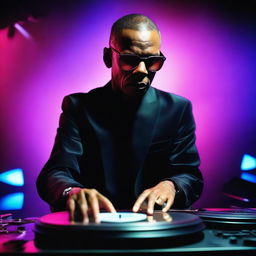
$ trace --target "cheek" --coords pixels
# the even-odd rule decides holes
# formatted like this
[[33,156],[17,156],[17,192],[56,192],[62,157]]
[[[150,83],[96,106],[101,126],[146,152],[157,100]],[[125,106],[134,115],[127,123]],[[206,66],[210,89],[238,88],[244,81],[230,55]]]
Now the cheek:
[[122,73],[119,67],[117,60],[114,58],[113,57],[112,66],[112,75],[115,77],[120,77]]
[[116,80],[116,83],[120,84],[120,83],[124,78],[123,73],[122,75],[122,71],[121,71],[117,68],[112,68],[112,78],[115,82]]
[[118,61],[116,58],[113,58],[112,61],[112,80],[114,80],[116,84],[120,87],[121,87],[125,86],[128,81],[127,82],[127,78],[129,81],[129,77],[132,75],[129,73],[125,72],[121,70],[119,66]]
[[112,70],[112,77],[114,80],[119,82],[119,83],[124,80],[127,76],[127,74],[121,70],[117,64],[115,63],[113,63]]

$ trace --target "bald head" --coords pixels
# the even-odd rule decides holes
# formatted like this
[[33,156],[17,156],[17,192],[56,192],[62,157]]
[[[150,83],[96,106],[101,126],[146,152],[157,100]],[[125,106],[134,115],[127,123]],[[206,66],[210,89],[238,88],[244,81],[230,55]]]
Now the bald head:
[[139,14],[131,14],[124,16],[117,20],[112,26],[109,43],[111,45],[115,44],[115,41],[119,38],[122,33],[123,30],[127,29],[139,31],[156,31],[159,35],[160,37],[160,32],[157,26],[149,17]]
[[[109,41],[110,47],[108,48],[104,47],[104,61],[107,67],[111,69],[111,81],[113,90],[121,93],[129,97],[142,96],[147,90],[152,82],[156,72],[151,70],[149,66],[154,64],[143,60],[146,56],[152,60],[153,60],[152,56],[161,56],[160,47],[161,41],[159,29],[155,23],[149,18],[143,15],[137,14],[131,14],[120,18],[113,24]],[[138,60],[139,57],[139,63],[133,63]],[[126,69],[128,65],[130,68]]]

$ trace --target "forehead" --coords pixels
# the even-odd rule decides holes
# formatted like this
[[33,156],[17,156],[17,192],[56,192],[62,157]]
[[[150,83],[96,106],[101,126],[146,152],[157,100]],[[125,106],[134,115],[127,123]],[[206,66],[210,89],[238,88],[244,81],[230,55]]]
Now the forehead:
[[142,29],[138,30],[128,29],[123,29],[116,37],[115,43],[115,47],[116,47],[121,51],[130,50],[134,52],[141,53],[145,53],[147,52],[152,53],[152,52],[156,53],[159,51],[160,47],[160,36],[158,32],[159,31],[154,30]]

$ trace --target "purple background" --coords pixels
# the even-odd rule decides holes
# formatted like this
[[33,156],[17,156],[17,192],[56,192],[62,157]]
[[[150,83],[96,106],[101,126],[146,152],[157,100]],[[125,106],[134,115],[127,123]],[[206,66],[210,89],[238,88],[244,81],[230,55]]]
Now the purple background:
[[33,36],[31,40],[26,39],[17,31],[13,39],[7,38],[7,29],[0,30],[0,151],[0,172],[14,168],[23,168],[25,176],[25,185],[22,189],[25,193],[25,201],[22,216],[38,216],[49,212],[48,205],[40,199],[36,192],[35,181],[40,170],[49,157],[58,124],[61,103],[64,96],[74,92],[85,92],[105,84],[110,78],[110,70],[105,67],[102,59],[104,46],[108,46],[108,40],[111,26],[114,21],[124,15],[131,13],[140,13],[150,16],[158,25],[162,35],[162,51],[167,58],[165,65],[156,75],[153,86],[163,90],[184,96],[192,101],[194,114],[197,126],[197,144],[202,162],[201,167],[205,180],[205,187],[202,197],[193,207],[225,207],[225,200],[221,192],[223,184],[235,176],[239,176],[241,160],[244,152],[256,156],[256,137],[255,132],[256,124],[255,81],[256,45],[255,35],[249,24],[242,19],[236,23],[229,13],[207,5],[176,4],[165,1],[133,1],[93,1],[52,9],[47,16],[33,23],[23,23],[24,28]]

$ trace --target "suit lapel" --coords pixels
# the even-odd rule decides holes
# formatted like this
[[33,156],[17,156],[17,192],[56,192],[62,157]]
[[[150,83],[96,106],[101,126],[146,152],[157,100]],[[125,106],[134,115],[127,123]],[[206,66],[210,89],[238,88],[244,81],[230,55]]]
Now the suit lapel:
[[115,129],[115,124],[118,117],[115,110],[115,106],[112,92],[111,91],[111,84],[109,83],[100,91],[88,99],[87,103],[86,113],[87,117],[95,132],[98,138],[105,175],[106,188],[112,195],[116,193],[117,189],[117,185],[116,178],[117,178],[116,171],[116,167],[117,159],[114,141],[115,141],[113,134]]
[[141,177],[142,171],[142,166],[153,137],[158,117],[159,105],[156,92],[154,88],[150,87],[146,94],[143,98],[135,117],[132,140],[132,144],[134,163],[134,170],[137,174],[135,185],[135,193],[137,196],[140,192]]
[[[85,112],[89,121],[96,133],[100,147],[104,170],[107,189],[111,194],[115,194],[118,191],[117,186],[117,155],[114,134],[119,130],[117,125],[119,121],[120,110],[116,109],[115,97],[113,97],[113,93],[111,90],[111,84],[109,83],[100,91],[91,97],[90,95],[86,101],[86,108]],[[135,193],[137,196],[140,190],[142,165],[153,137],[158,115],[158,101],[156,92],[154,88],[150,87],[141,102],[135,116],[131,144],[132,149],[133,169],[131,174],[136,178],[135,185],[136,190]]]

